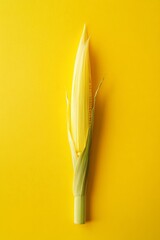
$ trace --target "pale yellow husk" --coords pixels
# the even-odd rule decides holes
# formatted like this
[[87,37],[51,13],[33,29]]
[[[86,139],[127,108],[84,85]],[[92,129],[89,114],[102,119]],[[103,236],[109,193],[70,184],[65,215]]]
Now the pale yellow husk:
[[97,93],[101,83],[99,85],[92,101],[91,78],[91,72],[89,54],[89,39],[87,36],[86,27],[84,26],[83,32],[80,41],[76,57],[72,85],[72,90],[71,99],[70,103],[67,96],[67,116],[68,136],[71,150],[74,172],[73,191],[75,199],[74,218],[74,223],[85,223],[85,202],[86,187],[89,157],[89,152],[91,143],[92,133],[94,118],[95,102]]
[[87,38],[87,35],[86,28],[84,25],[84,28],[81,39],[79,45],[76,57],[74,70],[72,86],[71,105],[71,116],[70,114],[71,120],[70,118],[71,124],[71,132],[75,147],[76,151],[78,155],[82,152],[85,146],[86,142],[87,135],[90,124],[92,102],[91,95],[91,71],[90,67],[89,50],[89,38]]

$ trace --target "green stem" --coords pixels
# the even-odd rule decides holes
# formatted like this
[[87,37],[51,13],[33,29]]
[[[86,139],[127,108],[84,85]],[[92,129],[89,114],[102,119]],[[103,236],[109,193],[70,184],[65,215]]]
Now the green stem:
[[86,208],[85,197],[84,195],[82,196],[75,196],[74,199],[74,223],[77,224],[84,224],[86,219]]

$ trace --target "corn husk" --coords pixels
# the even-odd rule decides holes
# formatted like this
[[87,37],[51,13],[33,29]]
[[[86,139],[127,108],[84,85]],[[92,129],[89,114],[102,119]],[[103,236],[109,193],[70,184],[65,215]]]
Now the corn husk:
[[83,32],[80,41],[76,57],[73,76],[72,87],[71,101],[70,102],[67,96],[67,121],[68,137],[72,156],[72,160],[74,172],[73,188],[74,200],[74,224],[81,224],[85,223],[86,219],[86,206],[85,202],[86,196],[87,181],[89,162],[89,155],[91,143],[93,126],[94,122],[94,117],[96,97],[100,86],[102,82],[101,81],[92,100],[92,96],[91,71],[89,53],[89,39],[86,30],[86,26],[84,26]]

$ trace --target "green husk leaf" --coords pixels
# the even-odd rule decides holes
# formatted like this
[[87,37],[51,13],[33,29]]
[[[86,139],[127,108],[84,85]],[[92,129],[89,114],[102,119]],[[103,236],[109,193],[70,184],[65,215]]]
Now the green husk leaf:
[[[89,155],[91,143],[93,127],[94,123],[95,108],[96,100],[97,95],[100,87],[102,83],[102,81],[101,81],[98,86],[94,96],[93,106],[91,114],[91,124],[89,129],[87,138],[86,145],[83,151],[78,158],[75,153],[72,156],[73,161],[74,165],[74,173],[73,190],[74,196],[83,195],[85,195],[86,191],[87,176],[89,161]],[[75,156],[75,154],[76,155],[76,159]],[[73,152],[73,147],[72,150]]]
[[80,155],[77,155],[72,137],[70,130],[70,120],[69,116],[70,112],[70,106],[69,101],[67,96],[67,121],[68,137],[72,156],[72,160],[74,172],[73,188],[73,192],[75,199],[75,207],[74,212],[75,218],[74,222],[80,224],[85,222],[85,198],[87,186],[87,179],[89,163],[89,155],[91,144],[94,121],[95,109],[96,99],[98,92],[103,80],[99,83],[99,84],[95,93],[93,103],[93,107],[91,113],[91,123],[88,132],[86,143],[86,145],[84,149]]

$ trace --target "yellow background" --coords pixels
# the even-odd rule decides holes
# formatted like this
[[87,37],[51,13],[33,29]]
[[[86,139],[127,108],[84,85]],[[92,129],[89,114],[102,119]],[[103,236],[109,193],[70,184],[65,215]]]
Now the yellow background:
[[[92,240],[98,239],[121,240],[160,240],[160,235],[160,0],[133,0],[129,1],[107,0],[74,1],[56,0],[35,1],[1,0],[0,5],[0,239],[7,240],[75,239]],[[74,60],[78,44],[84,23],[86,23],[91,39],[90,51],[92,67],[93,85],[93,92],[100,79],[105,78],[97,99],[93,142],[91,151],[87,206],[87,225],[73,225],[73,205],[72,186],[73,172],[66,128],[66,104],[65,100],[66,92],[70,93]]]

